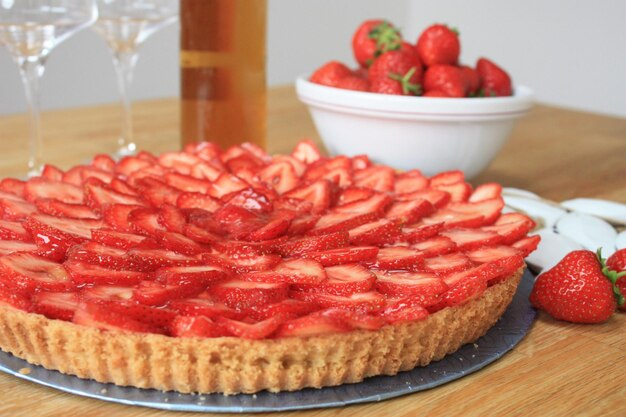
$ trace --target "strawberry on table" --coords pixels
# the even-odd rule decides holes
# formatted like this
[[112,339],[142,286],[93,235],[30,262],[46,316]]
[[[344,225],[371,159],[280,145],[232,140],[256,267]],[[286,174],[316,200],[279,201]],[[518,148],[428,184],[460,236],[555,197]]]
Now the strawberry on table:
[[445,25],[439,24],[435,24],[430,26],[422,32],[417,41],[416,48],[418,54],[424,65],[429,67],[435,65],[456,65],[460,54],[460,44],[458,32]]
[[595,254],[587,250],[572,251],[562,259],[556,266],[540,275],[536,281],[530,296],[531,303],[537,308],[545,311],[556,319],[579,323],[600,323],[609,319],[618,305],[624,305],[624,298],[616,284],[619,274],[610,272],[599,252]]
[[[626,249],[622,249],[617,251],[607,259],[606,264],[609,269],[615,271],[617,275],[624,274],[616,278],[616,284],[622,296],[625,296],[626,292]],[[618,308],[621,310],[626,310],[626,303],[620,305],[618,302]],[[522,242],[519,241],[515,243]]]
[[353,36],[352,41],[352,47],[355,59],[361,67],[369,67],[377,57],[387,51],[400,49],[402,41],[401,33],[389,21],[377,19],[365,21],[358,27]]

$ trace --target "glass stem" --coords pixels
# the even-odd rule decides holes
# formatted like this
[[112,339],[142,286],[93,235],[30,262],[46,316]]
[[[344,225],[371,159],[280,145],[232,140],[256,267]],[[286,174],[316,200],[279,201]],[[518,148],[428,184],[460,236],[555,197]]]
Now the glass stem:
[[130,87],[132,82],[134,69],[138,56],[135,50],[129,51],[115,51],[113,59],[117,77],[121,100],[122,120],[122,128],[120,137],[118,143],[118,154],[125,155],[134,153],[135,147],[133,135],[132,106],[130,96]]
[[26,98],[30,117],[30,132],[29,149],[28,170],[27,175],[30,177],[40,174],[42,166],[42,142],[40,112],[40,80],[44,70],[44,60],[40,57],[30,57],[19,61],[20,73],[24,85]]

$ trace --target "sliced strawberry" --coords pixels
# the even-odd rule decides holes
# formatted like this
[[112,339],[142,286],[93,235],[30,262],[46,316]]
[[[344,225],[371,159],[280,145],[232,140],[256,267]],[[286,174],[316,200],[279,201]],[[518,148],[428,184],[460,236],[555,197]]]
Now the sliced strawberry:
[[202,246],[183,234],[167,231],[157,230],[155,233],[155,237],[160,246],[168,250],[189,256],[193,256],[202,253],[206,252],[210,249]]
[[125,232],[121,232],[110,229],[95,229],[91,231],[92,237],[92,241],[99,243],[106,246],[122,249],[128,249],[139,246],[144,246],[148,238],[144,236]]
[[375,194],[374,190],[368,188],[358,187],[349,187],[342,190],[339,196],[338,201],[338,206],[355,202],[369,198]]
[[279,338],[284,337],[308,337],[328,334],[343,333],[350,331],[352,328],[341,318],[334,316],[325,316],[322,311],[318,311],[305,316],[287,321],[280,327],[275,336]]
[[395,171],[389,167],[381,165],[376,165],[365,169],[354,172],[354,184],[359,187],[369,188],[381,192],[392,192],[394,188]]
[[424,307],[422,302],[420,299],[410,298],[404,298],[406,299],[401,299],[387,305],[383,311],[382,316],[386,322],[391,324],[396,323],[410,322],[423,320],[427,318],[429,314],[428,310]]
[[500,198],[502,193],[502,185],[495,183],[485,183],[487,184],[482,184],[475,188],[468,200],[470,203],[474,203],[497,198]]
[[228,194],[222,197],[220,201],[225,204],[241,207],[252,212],[269,213],[274,209],[273,202],[276,196],[274,193],[264,189],[249,187],[239,191]]
[[11,220],[22,220],[32,214],[37,212],[37,208],[32,204],[23,200],[19,199],[8,199],[4,198],[0,200],[0,217],[4,219]]
[[91,164],[93,166],[104,171],[112,171],[115,169],[116,165],[115,161],[107,154],[98,154],[93,157]]
[[304,179],[308,181],[312,181],[323,178],[328,179],[337,183],[341,180],[352,182],[351,163],[349,158],[345,156],[338,156],[331,158],[321,159],[314,163],[309,165],[304,175]]
[[187,221],[186,216],[180,209],[175,206],[169,204],[165,204],[159,208],[158,219],[159,223],[165,227],[168,231],[178,233],[184,233],[184,229]]
[[278,253],[280,246],[287,241],[287,236],[283,236],[279,238],[265,241],[257,242],[230,240],[224,240],[220,239],[213,242],[209,242],[215,249],[223,254],[230,256],[253,255],[265,255]]
[[252,282],[240,280],[229,280],[231,281],[221,282],[213,285],[210,290],[211,294],[231,308],[240,309],[247,309],[262,305],[276,303],[281,301],[287,297],[289,288],[287,283],[270,283]]
[[[131,211],[127,214],[127,222],[131,225],[130,229],[146,236],[156,236],[157,231],[166,231],[159,221],[159,212],[157,209],[149,208],[138,208]],[[112,223],[111,226],[115,227]]]
[[225,164],[229,172],[249,183],[255,182],[256,173],[266,165],[261,163],[249,154],[242,154],[225,162]]
[[506,280],[514,273],[525,266],[524,260],[521,255],[517,254],[512,256],[499,258],[482,265],[480,266],[487,266],[487,272],[485,274],[489,286],[493,285]]
[[278,249],[279,253],[284,256],[298,256],[308,252],[328,250],[343,247],[348,244],[348,233],[344,231],[330,233],[325,235],[305,237],[289,240],[280,245]]
[[91,241],[72,246],[67,253],[67,257],[68,261],[84,263],[92,265],[98,265],[108,269],[123,270],[134,269],[130,260],[126,255],[126,250],[102,245],[96,242]]
[[496,233],[503,237],[502,243],[509,245],[527,235],[535,226],[534,221],[522,214],[514,213],[508,213],[500,216],[500,217],[492,226],[485,226],[481,229],[483,230]]
[[455,228],[441,232],[441,235],[450,238],[457,246],[458,250],[470,250],[486,246],[492,246],[501,242],[502,238],[498,233],[478,229],[460,228]]
[[193,298],[187,298],[180,300],[173,300],[168,304],[168,308],[181,314],[188,316],[204,316],[209,318],[224,317],[238,319],[244,318],[243,317],[242,313],[228,307],[224,303],[208,298],[202,297],[203,293],[199,297]]
[[54,181],[43,178],[31,178],[25,185],[24,195],[26,200],[33,202],[38,198],[51,198],[59,200],[66,203],[78,204],[83,203],[84,198],[83,191],[80,187],[59,181]]
[[308,285],[304,284],[291,286],[294,290],[299,291],[330,294],[334,295],[347,296],[358,293],[362,293],[370,291],[373,287],[375,280],[375,275],[368,269],[358,264],[345,264],[343,265],[332,266],[326,268],[327,280],[317,285]]
[[396,201],[410,201],[418,199],[422,199],[426,200],[432,204],[436,208],[441,208],[445,206],[449,203],[451,198],[450,194],[444,191],[436,189],[429,188],[405,194],[395,195]]
[[356,309],[352,310],[341,308],[335,308],[331,307],[320,311],[316,314],[322,316],[335,318],[337,320],[345,323],[350,327],[354,329],[369,330],[378,330],[385,324],[385,320],[379,315],[370,314],[369,312]]
[[408,224],[415,223],[423,217],[429,215],[435,211],[434,206],[428,201],[424,199],[414,199],[416,200],[394,202],[385,215],[386,218],[396,221],[402,224]]
[[277,315],[255,323],[248,323],[223,317],[219,317],[216,319],[217,323],[231,335],[245,339],[263,339],[269,337],[283,324],[284,320],[282,316]]
[[427,188],[429,184],[428,178],[423,175],[419,170],[412,170],[396,175],[394,183],[394,190],[395,194],[404,194],[413,193]]
[[199,243],[207,244],[211,244],[221,240],[221,236],[220,236],[194,224],[186,224],[184,227],[183,234],[193,240]]
[[435,311],[445,307],[451,307],[463,304],[477,297],[484,292],[487,287],[487,281],[483,276],[481,267],[471,269],[460,272],[444,277],[444,281],[449,289],[443,294],[441,302],[436,305],[433,309]]
[[317,161],[322,157],[316,145],[310,140],[305,140],[299,142],[294,149],[291,155],[298,160],[306,164],[310,164]]
[[225,268],[236,274],[241,274],[256,271],[264,271],[272,269],[281,262],[280,256],[274,255],[260,255],[256,253],[239,253],[234,256],[228,256],[224,255],[206,253],[202,255],[202,260],[211,264]]
[[29,243],[21,241],[4,240],[0,240],[0,255],[7,255],[16,252],[38,252],[38,246],[33,243]]
[[437,236],[411,245],[411,247],[420,250],[425,258],[433,257],[445,254],[456,251],[457,247],[455,243],[450,239],[444,236]]
[[242,279],[251,281],[262,282],[280,282],[296,284],[318,284],[326,279],[327,275],[322,265],[317,261],[310,259],[288,259],[280,263],[270,270],[249,273],[242,276]]
[[330,206],[331,194],[331,183],[325,179],[321,179],[293,189],[285,194],[285,197],[291,198],[295,198],[311,202],[313,204],[312,209],[312,213],[322,213]]
[[125,286],[101,285],[89,287],[84,287],[82,291],[82,299],[86,300],[113,301],[127,301],[131,300],[133,293],[133,288]]
[[306,170],[307,166],[306,164],[290,155],[274,155],[271,161],[278,162],[287,162],[292,165],[297,176],[300,177],[303,175]]
[[336,206],[333,210],[333,212],[340,213],[356,213],[360,214],[373,213],[378,213],[378,215],[382,215],[386,208],[392,204],[393,200],[388,194],[376,193],[367,198]]
[[274,190],[279,194],[284,194],[298,187],[299,179],[292,165],[287,162],[276,162],[267,166],[258,173],[260,180],[264,182],[269,187]]
[[210,196],[195,192],[182,192],[178,197],[176,201],[176,206],[182,209],[185,208],[197,208],[205,210],[211,213],[213,213],[223,206],[218,200]]
[[192,154],[181,152],[166,152],[159,155],[158,160],[159,164],[164,167],[171,168],[175,171],[184,174],[190,174],[193,166],[201,162],[200,158]]
[[268,163],[272,161],[272,157],[260,146],[254,143],[248,142],[244,142],[239,145],[242,149],[252,156],[261,163]]
[[501,211],[504,206],[504,202],[500,196],[495,198],[472,203],[471,202],[453,203],[449,204],[447,208],[454,211],[469,214],[479,214],[483,216],[483,225],[486,225],[494,223],[500,215]]
[[398,238],[398,241],[413,243],[419,242],[428,239],[437,235],[443,229],[444,223],[440,223],[424,224],[419,224],[402,227],[401,234]]
[[152,163],[146,160],[141,159],[136,156],[126,156],[119,161],[116,166],[115,169],[116,172],[123,175],[123,176],[128,177],[133,173],[140,170],[147,168],[153,165]]
[[313,215],[301,214],[292,220],[288,229],[287,234],[291,236],[296,236],[305,234],[312,229],[319,220],[320,215]]
[[188,280],[181,281],[175,285],[170,285],[155,281],[143,281],[134,289],[133,296],[133,300],[145,305],[156,306],[162,306],[173,300],[194,297],[203,292],[207,287],[209,283],[202,280]]
[[213,220],[217,221],[221,230],[226,233],[230,234],[231,238],[236,239],[245,239],[253,232],[264,226],[266,218],[260,214],[241,207],[227,204],[214,213]]
[[136,333],[165,333],[165,330],[154,325],[131,318],[128,314],[115,311],[111,309],[110,303],[102,303],[95,300],[90,300],[79,303],[73,317],[73,322],[80,325],[107,330],[128,331]]
[[521,251],[513,247],[505,246],[500,246],[484,247],[467,252],[466,251],[466,255],[470,258],[472,262],[479,264],[490,262],[503,258],[519,255],[521,254]]
[[432,185],[432,178],[431,180],[431,187],[438,189],[438,190],[447,192],[450,196],[450,201],[454,203],[457,202],[464,202],[468,200],[472,192],[472,188],[470,184],[463,182],[454,183],[450,184],[444,184]]
[[104,222],[114,230],[127,232],[136,230],[130,222],[129,224],[129,214],[136,209],[145,210],[149,210],[151,209],[136,205],[132,205],[112,204],[104,209],[102,214]]
[[119,178],[113,178],[110,183],[109,186],[111,189],[121,194],[136,196],[139,195],[136,188],[132,187],[129,183]]
[[79,165],[71,168],[63,174],[62,181],[66,183],[78,186],[82,186],[82,171],[88,167],[84,165]]
[[376,273],[377,277],[376,288],[378,291],[391,297],[405,297],[415,295],[421,295],[425,297],[423,301],[427,304],[434,302],[440,295],[446,291],[447,287],[443,280],[433,273],[429,272],[403,272],[397,271],[385,272],[381,271]]
[[87,284],[92,285],[114,285],[129,286],[134,285],[148,278],[147,274],[138,271],[122,270],[116,270],[97,265],[90,264],[78,261],[67,261],[64,265],[75,285],[79,286]]
[[2,191],[0,189],[0,200],[6,200],[21,201],[25,201],[22,197],[8,192]]
[[213,163],[199,163],[192,168],[191,175],[196,178],[201,179],[205,179],[211,181],[215,181],[224,171],[223,167],[217,165]]
[[31,299],[31,295],[27,292],[21,291],[17,291],[14,289],[0,284],[0,306],[6,306],[19,309],[23,311],[30,312],[33,310],[33,304]]
[[288,298],[277,303],[260,306],[250,310],[246,310],[246,315],[252,319],[258,321],[264,320],[268,318],[280,315],[282,317],[286,319],[290,319],[302,316],[318,310],[318,306],[315,303]]
[[181,191],[166,184],[166,183],[151,177],[138,179],[135,184],[140,191],[143,198],[144,198],[154,207],[159,207],[165,203],[175,205],[177,202],[177,198],[181,195]]
[[205,161],[214,161],[219,159],[222,152],[221,148],[216,143],[210,142],[199,142],[195,143],[192,143],[185,145],[184,152],[193,154]]
[[536,250],[540,242],[541,238],[539,235],[534,235],[515,241],[512,245],[512,247],[521,251],[523,257],[526,257],[535,250]]
[[170,329],[172,336],[179,337],[198,337],[209,338],[227,336],[228,332],[208,317],[200,316],[177,316],[172,322]]
[[460,227],[473,228],[478,227],[484,223],[484,215],[477,213],[463,213],[447,209],[442,209],[429,216],[424,218],[423,222],[427,224],[439,223],[444,222],[444,228],[449,228]]
[[470,268],[472,264],[468,256],[458,252],[425,259],[424,264],[425,269],[441,276],[464,270]]
[[405,269],[414,270],[423,264],[423,253],[418,250],[406,247],[397,246],[395,247],[389,247],[381,248],[379,251],[374,264],[376,268],[393,270],[396,269]]
[[73,292],[38,292],[33,297],[33,311],[39,314],[41,314],[51,319],[56,319],[68,321],[72,321],[74,314],[79,302],[78,294]]
[[80,172],[81,180],[82,184],[86,183],[89,179],[89,181],[97,180],[105,184],[109,184],[113,179],[115,174],[113,172],[105,171],[92,167],[85,166]]
[[285,234],[289,228],[292,220],[297,214],[288,210],[278,210],[269,217],[266,224],[258,229],[249,234],[248,239],[252,241],[263,241],[275,239]]
[[347,187],[352,185],[353,181],[352,170],[351,166],[346,167],[340,167],[329,170],[322,175],[319,179],[324,179],[329,180],[333,184],[342,188]]
[[224,279],[228,277],[227,272],[223,269],[214,265],[198,265],[194,266],[183,266],[163,267],[158,269],[155,273],[156,280],[162,283],[170,285],[179,285],[190,282],[200,282],[207,286],[210,283]]
[[349,295],[336,295],[328,293],[323,293],[312,291],[307,292],[294,292],[293,297],[313,302],[324,308],[334,307],[351,310],[365,312],[377,312],[383,309],[385,302],[384,297],[379,293],[375,291],[361,292],[353,293]]
[[309,252],[303,255],[304,257],[316,260],[324,266],[342,265],[343,264],[365,262],[374,260],[379,251],[378,247],[372,246],[351,246],[347,247],[315,252]]
[[43,169],[42,167],[41,177],[47,179],[47,180],[56,181],[58,182],[63,180],[63,176],[64,172],[57,167],[53,165],[48,164],[44,164]]
[[132,195],[123,194],[113,190],[109,187],[102,184],[88,183],[84,185],[86,204],[92,209],[99,212],[103,207],[111,204],[134,205],[138,205],[140,206],[145,205],[143,199]]
[[26,242],[32,241],[31,234],[24,228],[20,222],[14,222],[0,219],[0,241],[15,240]]
[[0,181],[0,191],[19,197],[21,199],[25,199],[25,186],[26,182],[15,178],[5,178]]
[[451,170],[453,171],[448,171],[437,174],[430,178],[430,185],[434,187],[441,185],[444,185],[460,183],[465,181],[465,177],[463,172],[459,170]]
[[167,250],[163,249],[155,249],[133,248],[128,251],[128,256],[134,269],[141,271],[149,272],[165,266],[186,266],[197,265],[201,262],[197,258],[191,257]]
[[30,232],[38,246],[44,250],[53,250],[63,254],[73,245],[91,238],[91,230],[101,228],[102,222],[95,220],[84,220],[55,217],[42,214],[33,214],[23,224],[25,228]]
[[73,284],[67,272],[63,266],[40,256],[24,252],[11,253],[0,258],[0,279],[5,286],[20,290],[25,290],[32,293],[37,290],[56,291],[65,291],[73,288]]
[[166,184],[179,190],[185,192],[196,192],[206,194],[211,186],[211,182],[203,179],[199,179],[192,176],[183,174],[176,172],[169,172],[165,174],[164,180]]
[[63,217],[81,219],[98,219],[99,215],[94,212],[90,207],[82,204],[72,204],[63,202],[55,199],[40,198],[35,200],[35,205],[40,212],[46,214],[57,217]]
[[355,156],[351,158],[351,166],[353,170],[362,170],[370,167],[373,165],[372,162],[367,155],[363,154],[360,154]]
[[312,229],[307,233],[310,235],[320,235],[349,230],[370,222],[379,217],[379,214],[375,213],[327,213],[320,218]]
[[399,224],[397,222],[387,219],[380,219],[373,222],[367,223],[352,229],[348,230],[350,243],[356,245],[380,245],[394,241],[400,234],[401,229]]

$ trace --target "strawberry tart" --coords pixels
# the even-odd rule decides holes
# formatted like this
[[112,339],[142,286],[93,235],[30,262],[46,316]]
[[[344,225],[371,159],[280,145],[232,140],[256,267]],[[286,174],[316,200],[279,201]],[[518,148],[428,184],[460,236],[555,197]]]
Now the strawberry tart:
[[9,178],[0,181],[0,348],[31,363],[76,376],[120,385],[192,393],[251,393],[263,390],[277,392],[358,382],[373,375],[391,375],[436,361],[486,333],[504,312],[513,297],[525,266],[523,258],[535,248],[539,238],[526,236],[535,224],[529,218],[515,213],[502,214],[501,186],[491,183],[472,188],[458,170],[427,178],[417,170],[399,173],[390,167],[374,164],[365,156],[323,157],[311,142],[303,141],[288,155],[270,156],[254,145],[244,144],[223,151],[207,142],[157,156],[144,152],[115,161],[105,155],[97,155],[91,163],[63,171],[47,165],[40,176],[24,181]]

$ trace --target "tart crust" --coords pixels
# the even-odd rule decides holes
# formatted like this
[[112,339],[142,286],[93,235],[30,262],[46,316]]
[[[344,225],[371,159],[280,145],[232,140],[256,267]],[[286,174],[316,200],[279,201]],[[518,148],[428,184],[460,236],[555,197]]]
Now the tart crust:
[[362,381],[366,376],[391,375],[436,361],[484,335],[502,315],[512,300],[523,272],[521,268],[507,279],[486,289],[481,296],[462,305],[441,310],[421,321],[389,325],[375,331],[359,331],[302,338],[297,337],[274,339],[250,340],[231,337],[209,338],[175,338],[162,335],[100,330],[25,312],[8,306],[0,306],[0,349],[35,364],[64,373],[105,383],[187,393],[252,393],[264,390],[275,392],[297,390],[308,387],[318,388]]

